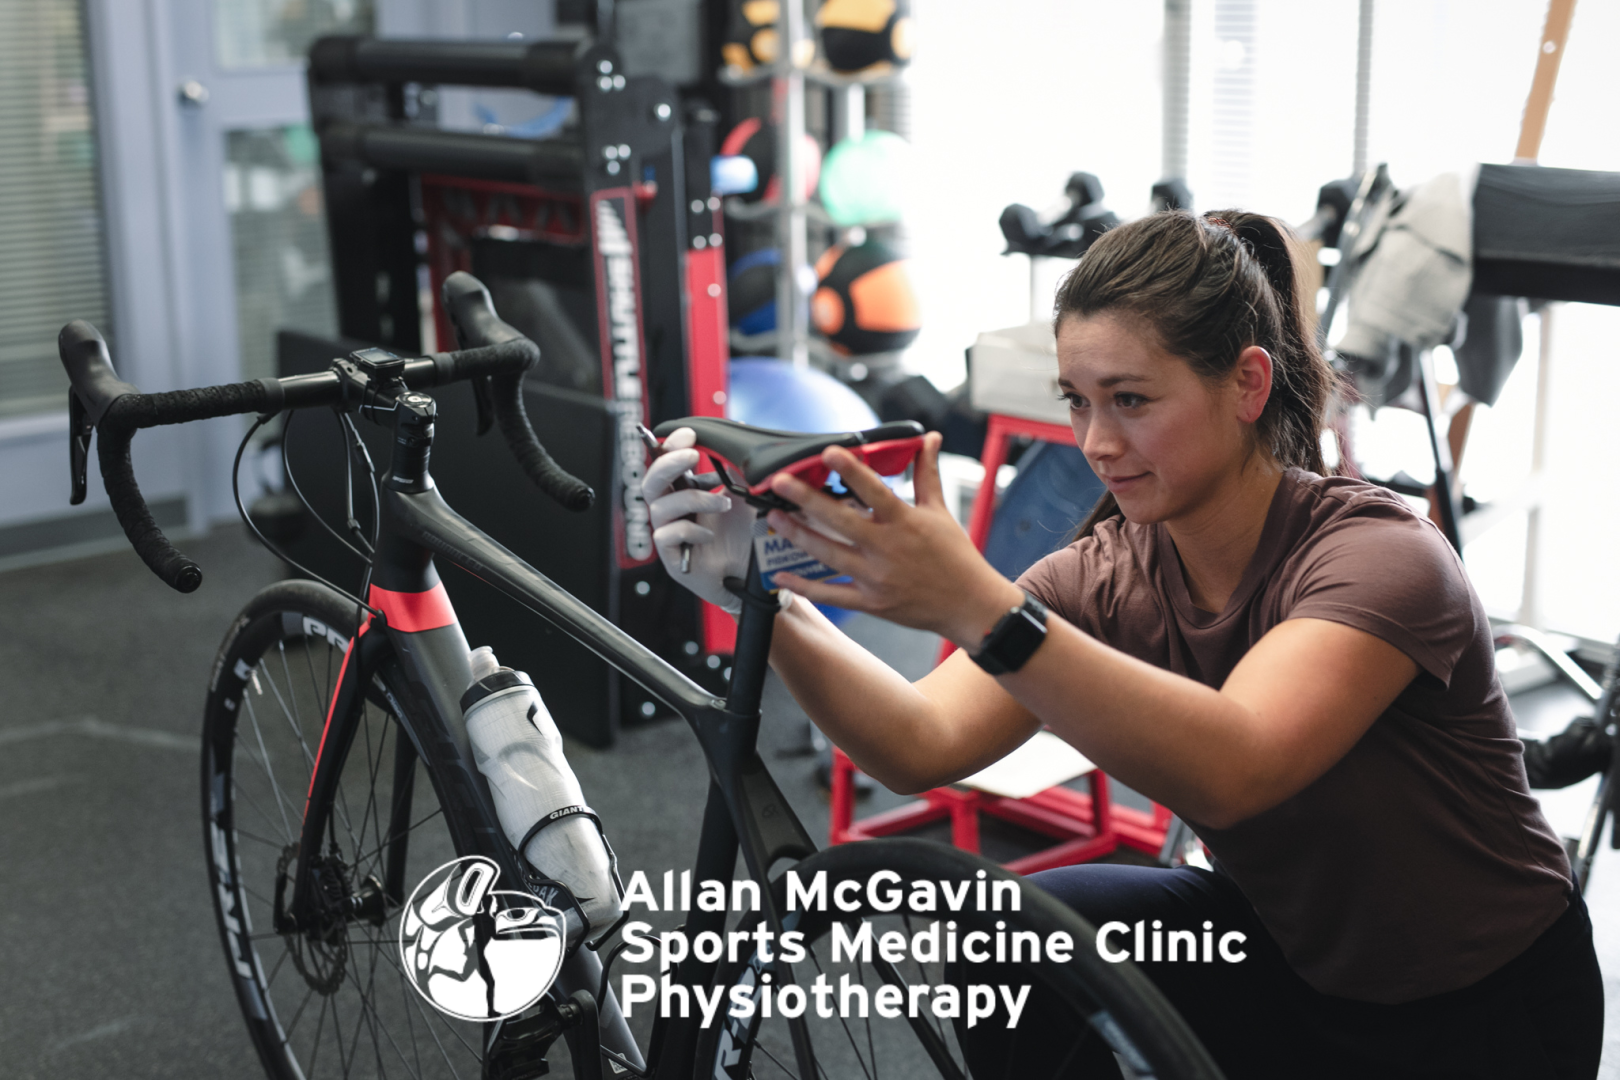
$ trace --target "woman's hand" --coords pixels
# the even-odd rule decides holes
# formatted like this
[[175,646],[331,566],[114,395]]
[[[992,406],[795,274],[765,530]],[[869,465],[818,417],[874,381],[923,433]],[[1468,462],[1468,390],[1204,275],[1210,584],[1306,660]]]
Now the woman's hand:
[[675,490],[676,481],[699,464],[701,454],[694,448],[696,437],[692,429],[684,427],[672,432],[663,443],[663,453],[647,468],[642,487],[643,498],[648,505],[655,546],[672,578],[709,602],[736,616],[741,610],[741,599],[723,586],[727,577],[742,578],[748,569],[754,511],[748,505],[722,494],[694,487]]
[[867,612],[904,625],[934,631],[964,647],[974,648],[1004,613],[1023,602],[1022,592],[986,562],[946,507],[938,470],[940,434],[929,433],[914,471],[915,506],[908,505],[891,491],[879,475],[842,448],[827,448],[821,459],[869,509],[852,508],[785,473],[773,478],[772,491],[802,508],[796,515],[773,510],[768,517],[772,527],[815,558],[853,579],[848,585],[813,582],[784,573],[776,575],[776,582],[809,600]]

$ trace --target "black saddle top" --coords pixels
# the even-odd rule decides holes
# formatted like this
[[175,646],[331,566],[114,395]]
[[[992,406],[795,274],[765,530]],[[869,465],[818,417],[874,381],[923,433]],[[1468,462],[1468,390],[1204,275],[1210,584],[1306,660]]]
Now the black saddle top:
[[703,417],[688,417],[660,423],[653,432],[662,439],[680,427],[692,427],[697,437],[697,446],[723,458],[741,472],[749,487],[760,484],[775,473],[799,461],[820,455],[823,450],[833,446],[852,447],[921,436],[925,429],[915,421],[894,421],[863,431],[820,434],[780,431],[752,427],[726,419]]

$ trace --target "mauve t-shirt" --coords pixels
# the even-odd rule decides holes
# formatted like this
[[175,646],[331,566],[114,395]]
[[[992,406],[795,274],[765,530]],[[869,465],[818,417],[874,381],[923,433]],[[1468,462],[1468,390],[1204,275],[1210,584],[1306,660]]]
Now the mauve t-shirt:
[[1310,617],[1353,626],[1391,643],[1415,661],[1421,671],[1345,756],[1306,788],[1277,806],[1224,830],[1187,820],[1245,894],[1297,973],[1322,993],[1370,1002],[1400,1003],[1471,985],[1523,951],[1564,912],[1572,891],[1566,852],[1529,793],[1511,713],[1496,673],[1491,627],[1456,555],[1437,528],[1391,493],[1364,482],[1289,469],[1279,483],[1253,560],[1222,613],[1208,613],[1193,606],[1173,541],[1164,527],[1108,519],[1090,536],[1039,561],[1018,583],[1079,629],[1128,654],[1218,689],[1248,649],[1284,619]]

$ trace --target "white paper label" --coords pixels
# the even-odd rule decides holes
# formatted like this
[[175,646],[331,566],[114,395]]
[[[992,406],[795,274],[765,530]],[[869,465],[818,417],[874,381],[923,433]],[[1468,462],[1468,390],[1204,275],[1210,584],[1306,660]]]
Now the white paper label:
[[796,546],[785,536],[774,530],[765,518],[757,518],[753,525],[753,542],[762,583],[768,591],[780,588],[775,582],[776,574],[788,572],[808,580],[820,580],[840,576],[841,572],[826,565]]

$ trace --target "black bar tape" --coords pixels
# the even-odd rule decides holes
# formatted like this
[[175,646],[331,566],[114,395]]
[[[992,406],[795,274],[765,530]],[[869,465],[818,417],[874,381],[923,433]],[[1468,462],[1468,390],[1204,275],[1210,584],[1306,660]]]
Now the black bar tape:
[[576,512],[585,510],[593,504],[594,492],[591,487],[559,466],[540,443],[531,426],[523,403],[521,387],[522,372],[497,376],[493,380],[495,413],[497,422],[509,448],[530,479],[538,488],[565,508]]
[[130,394],[116,400],[109,408],[98,428],[104,434],[109,425],[130,430],[181,423],[224,416],[264,412],[273,401],[263,379],[249,382],[153,394]]
[[128,393],[111,402],[97,428],[97,449],[102,475],[115,515],[137,553],[159,578],[179,592],[190,593],[200,586],[202,578],[198,565],[175,549],[157,525],[142,496],[132,466],[130,444],[135,431],[143,428],[266,410],[273,399],[263,380],[229,385],[156,394]]
[[[173,547],[156,523],[140,492],[131,461],[130,443],[136,428],[104,424],[98,433],[97,448],[101,472],[115,515],[138,555],[157,576],[171,587],[182,593],[194,592],[202,582],[200,567]],[[129,395],[114,402],[115,407],[140,395]]]
[[468,348],[449,355],[453,361],[453,380],[460,380],[488,376],[520,375],[538,363],[540,356],[538,347],[526,337],[518,337],[496,344]]

